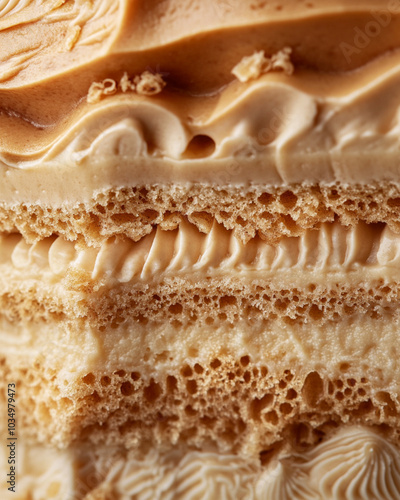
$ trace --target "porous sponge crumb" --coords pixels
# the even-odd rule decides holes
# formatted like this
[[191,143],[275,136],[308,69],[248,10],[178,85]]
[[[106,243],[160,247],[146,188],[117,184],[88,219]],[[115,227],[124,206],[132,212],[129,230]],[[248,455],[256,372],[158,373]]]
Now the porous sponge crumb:
[[400,197],[400,185],[387,182],[365,185],[295,185],[279,187],[260,186],[247,188],[227,186],[218,187],[199,183],[190,187],[175,185],[136,186],[105,191],[84,203],[58,207],[30,204],[11,205],[0,202],[0,231],[13,233],[20,232],[28,242],[33,242],[55,234],[63,235],[68,241],[83,237],[89,246],[99,246],[106,239],[115,235],[124,235],[136,241],[152,231],[155,224],[164,229],[175,229],[182,217],[186,217],[202,231],[208,234],[215,219],[227,229],[234,229],[238,237],[245,243],[257,234],[267,242],[276,243],[283,236],[299,236],[306,229],[319,227],[321,223],[337,221],[346,226],[353,226],[362,221],[368,223],[385,222],[394,233],[400,233],[399,215]]
[[38,364],[17,370],[7,364],[5,360],[0,361],[1,380],[6,384],[11,379],[18,383],[21,429],[38,437],[41,442],[49,441],[63,448],[74,441],[123,446],[134,449],[145,443],[168,447],[213,445],[222,452],[244,453],[248,456],[263,456],[287,439],[298,451],[315,445],[324,437],[328,437],[340,426],[346,423],[372,426],[388,423],[389,438],[398,443],[400,439],[399,404],[388,391],[374,390],[373,383],[349,365],[337,367],[340,375],[325,376],[315,370],[300,374],[289,368],[279,371],[273,370],[265,364],[255,363],[244,353],[238,357],[222,356],[206,359],[190,359],[178,369],[165,369],[156,362],[143,366],[141,371],[124,368],[110,372],[89,372],[71,384],[57,383],[53,372],[42,370]]

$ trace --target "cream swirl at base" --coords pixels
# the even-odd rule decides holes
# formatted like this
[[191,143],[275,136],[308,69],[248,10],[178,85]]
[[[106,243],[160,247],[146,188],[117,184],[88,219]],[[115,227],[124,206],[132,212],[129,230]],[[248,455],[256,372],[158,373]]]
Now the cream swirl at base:
[[[15,498],[22,500],[30,498],[62,499],[79,497],[90,499],[84,495],[89,489],[88,481],[95,488],[93,492],[110,494],[114,500],[144,499],[165,500],[213,500],[217,498],[223,500],[348,500],[393,500],[400,497],[400,451],[377,431],[364,427],[343,427],[326,441],[300,456],[296,454],[276,456],[266,470],[255,460],[208,452],[174,452],[163,455],[153,452],[146,457],[122,457],[111,460],[107,449],[98,450],[99,460],[91,463],[87,451],[74,448],[67,452],[20,444],[20,474],[19,493]],[[2,498],[9,498],[3,481],[0,486]],[[97,485],[93,480],[97,477]]]
[[400,497],[400,457],[399,450],[379,434],[367,430],[363,428],[351,428],[339,432],[335,437],[319,446],[307,454],[308,464],[304,467],[309,469],[310,482],[319,493],[322,498],[332,500],[350,499],[355,500],[388,500]]
[[[265,488],[261,488],[259,498],[268,499],[278,499],[295,498],[299,500],[393,500],[400,497],[400,451],[380,434],[365,427],[354,427],[342,428],[338,433],[328,440],[301,456],[282,458],[272,473],[265,472],[261,482],[265,484]],[[288,496],[286,492],[294,492],[295,496]],[[284,482],[281,474],[286,471]]]
[[289,459],[285,461],[279,461],[277,465],[271,470],[262,474],[260,479],[256,482],[256,490],[255,499],[260,500],[317,500],[318,498],[315,491],[310,486],[307,474],[292,464],[292,461]]
[[206,500],[218,499],[222,500],[251,499],[253,495],[252,481],[258,468],[255,461],[247,461],[231,455],[199,452],[189,452],[182,458],[172,456],[160,457],[156,454],[145,461],[132,461],[124,464],[119,472],[113,471],[113,486],[111,490],[114,496],[121,500],[128,500],[132,498],[139,500],[144,500],[148,498],[157,499],[195,500],[199,499]]

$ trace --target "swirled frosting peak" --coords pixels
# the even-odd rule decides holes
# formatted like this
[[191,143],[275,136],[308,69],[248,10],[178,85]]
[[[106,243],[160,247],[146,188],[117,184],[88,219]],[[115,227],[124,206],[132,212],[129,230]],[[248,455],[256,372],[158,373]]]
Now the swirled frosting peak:
[[344,428],[331,438],[307,452],[301,456],[296,455],[286,458],[281,458],[273,470],[264,473],[258,484],[259,492],[259,498],[270,499],[322,500],[392,500],[400,498],[400,453],[398,449],[377,432],[364,427],[353,426]]
[[114,500],[130,500],[134,498],[138,500],[152,499],[165,500],[227,500],[246,499],[250,500],[254,498],[254,486],[253,481],[259,469],[256,460],[248,460],[232,455],[227,455],[210,452],[200,452],[190,451],[185,454],[174,452],[162,455],[152,450],[147,457],[139,459],[135,457],[118,461],[114,464],[100,487],[105,489]]
[[332,439],[311,451],[307,457],[309,461],[307,465],[310,469],[310,482],[320,494],[321,498],[336,500],[346,499],[351,500],[387,500],[400,498],[400,457],[399,450],[379,434],[363,428],[351,428],[340,432]]

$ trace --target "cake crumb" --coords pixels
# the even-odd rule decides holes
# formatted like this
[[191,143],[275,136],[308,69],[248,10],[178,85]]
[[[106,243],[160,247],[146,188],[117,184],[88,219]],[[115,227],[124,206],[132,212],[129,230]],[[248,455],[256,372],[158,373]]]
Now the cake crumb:
[[117,85],[114,79],[106,79],[102,82],[93,82],[89,89],[87,98],[87,102],[91,104],[96,103],[100,101],[102,96],[114,95],[117,91]]
[[68,35],[66,39],[66,49],[69,51],[73,49],[79,38],[82,30],[80,26],[77,25],[72,27],[68,29]]
[[154,95],[159,93],[162,91],[166,84],[161,75],[157,74],[151,72],[146,70],[139,76],[135,77],[136,91],[138,94],[145,95]]
[[120,81],[119,85],[123,93],[125,93],[130,90],[133,91],[137,90],[135,85],[129,78],[127,73],[125,72]]
[[280,69],[284,71],[289,76],[293,74],[294,70],[294,66],[290,59],[290,56],[293,50],[289,47],[286,47],[279,51],[271,57],[271,69],[276,70]]
[[166,85],[166,84],[161,75],[150,72],[146,70],[140,75],[135,76],[134,79],[130,79],[127,73],[125,72],[117,85],[116,81],[112,79],[106,79],[101,82],[93,82],[89,89],[87,97],[87,102],[91,104],[99,102],[103,96],[115,94],[119,88],[124,93],[131,91],[135,92],[140,95],[145,95],[150,96],[160,93]]
[[269,58],[265,56],[264,51],[256,52],[250,56],[245,57],[233,68],[232,73],[242,82],[247,82],[247,81],[259,78],[263,74],[265,74],[271,71],[282,70],[288,75],[292,75],[294,71],[294,66],[290,59],[292,51],[291,47],[285,47]]

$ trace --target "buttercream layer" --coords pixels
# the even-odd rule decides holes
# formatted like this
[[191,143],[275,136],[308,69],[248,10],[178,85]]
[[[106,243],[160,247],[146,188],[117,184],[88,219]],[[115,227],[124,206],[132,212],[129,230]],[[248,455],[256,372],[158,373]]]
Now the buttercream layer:
[[361,312],[373,316],[396,310],[399,298],[399,237],[383,225],[359,225],[349,230],[339,224],[325,225],[318,231],[309,231],[296,238],[284,238],[274,247],[257,237],[244,244],[234,233],[215,223],[207,236],[187,222],[182,222],[177,230],[166,231],[159,228],[137,242],[125,239],[109,239],[99,248],[90,248],[67,241],[61,237],[52,237],[30,245],[17,235],[6,235],[1,238],[1,272],[2,292],[0,296],[3,313],[16,318],[54,318],[57,314],[90,320],[90,325],[105,328],[112,323],[128,320],[172,321],[182,325],[195,321],[202,323],[222,319],[232,323],[239,318],[270,318],[277,314],[288,319],[303,321],[326,321]]
[[[229,500],[244,498],[251,500],[288,500],[294,497],[299,500],[317,499],[348,500],[392,499],[400,494],[400,461],[399,450],[388,441],[382,432],[364,427],[349,426],[341,429],[327,440],[301,455],[280,452],[274,454],[269,466],[262,466],[258,461],[231,455],[210,452],[188,451],[184,453],[151,453],[143,457],[137,454],[127,454],[120,450],[103,448],[90,452],[77,448],[64,452],[29,445],[21,447],[19,451],[22,455],[20,473],[24,477],[20,480],[18,494],[10,495],[3,483],[1,492],[4,498],[16,498],[22,500],[41,495],[46,498],[63,499],[68,495],[76,499],[90,500],[94,495],[101,500],[111,495],[116,500],[124,500],[135,497],[139,500],[150,497],[165,500],[172,497],[178,500],[194,500],[200,496],[205,500],[211,500],[217,496]],[[5,464],[6,456],[4,452],[0,459]]]
[[[1,139],[0,150],[3,167],[10,177],[14,168],[33,169],[38,174],[47,170],[57,177],[58,169],[85,170],[94,162],[99,172],[105,169],[117,176],[110,184],[118,188],[118,176],[127,171],[135,185],[157,182],[170,182],[172,172],[174,182],[218,182],[219,172],[227,169],[227,161],[239,164],[225,183],[244,184],[252,181],[275,185],[303,182],[367,182],[371,180],[397,180],[398,123],[396,90],[399,84],[399,54],[395,52],[363,68],[350,78],[339,75],[315,76],[303,69],[291,76],[270,73],[247,83],[234,82],[215,96],[195,97],[165,91],[151,98],[120,90],[96,104],[83,104],[47,123],[39,119],[31,120],[12,110],[5,93],[3,104],[5,110],[0,116]],[[378,164],[384,152],[385,163],[384,177]],[[29,108],[32,101],[32,92],[24,92],[29,96]],[[5,193],[14,191],[4,184]],[[37,95],[35,101],[42,101]]]
[[373,276],[387,283],[390,278],[396,283],[400,269],[400,238],[383,224],[374,225],[360,224],[353,228],[347,228],[337,223],[322,225],[318,231],[308,231],[296,238],[284,238],[276,245],[270,245],[257,236],[244,245],[234,233],[215,222],[207,235],[186,221],[182,221],[176,230],[170,231],[157,228],[137,242],[127,239],[110,238],[99,248],[89,248],[78,243],[70,242],[61,237],[52,237],[34,244],[28,244],[19,234],[1,235],[0,240],[4,283],[13,276],[20,281],[41,278],[51,285],[61,281],[70,270],[80,274],[86,273],[93,282],[97,282],[108,288],[124,283],[161,281],[166,276],[192,276],[195,281],[200,277],[209,278],[227,275],[254,278],[261,275],[264,279],[283,275],[289,269],[293,283],[300,282],[302,272],[315,277],[319,285],[329,277],[338,282],[346,276],[346,282],[351,283],[350,274],[365,273],[366,281]]

